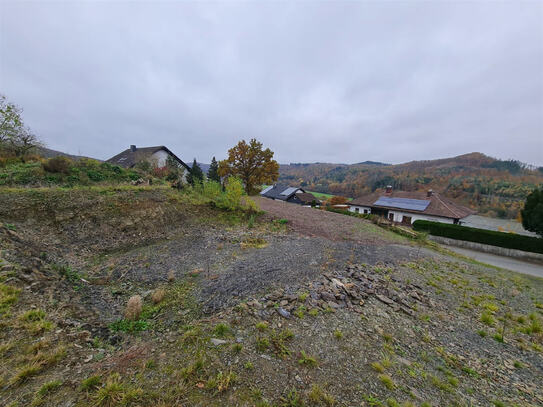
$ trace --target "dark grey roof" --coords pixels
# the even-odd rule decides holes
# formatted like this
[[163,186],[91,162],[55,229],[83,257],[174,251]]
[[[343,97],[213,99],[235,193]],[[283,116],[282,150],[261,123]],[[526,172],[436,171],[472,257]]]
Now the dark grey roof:
[[322,202],[312,194],[307,192],[301,192],[297,193],[296,194],[296,195],[301,202],[305,204],[310,204],[314,202],[317,204],[319,204]]
[[378,200],[373,203],[374,206],[380,206],[393,208],[404,209],[419,211],[424,211],[430,205],[430,200],[424,200],[408,198],[386,197],[379,197]]
[[163,150],[167,152],[171,156],[181,165],[187,170],[190,171],[190,167],[180,159],[172,152],[168,148],[164,146],[155,146],[153,147],[148,147],[136,148],[133,150],[130,148],[122,152],[107,160],[107,162],[127,168],[131,168],[139,162],[149,159],[152,155],[158,151]]
[[[260,194],[265,197],[275,199],[282,200],[286,201],[287,200],[298,191],[306,192],[302,188],[290,187],[289,185],[283,184],[276,184],[271,188],[267,188]],[[285,192],[285,194],[282,193]]]

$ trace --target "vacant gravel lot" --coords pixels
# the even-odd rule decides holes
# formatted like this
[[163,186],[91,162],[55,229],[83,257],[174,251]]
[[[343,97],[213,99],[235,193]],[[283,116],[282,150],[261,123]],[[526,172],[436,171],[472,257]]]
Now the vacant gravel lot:
[[334,241],[351,240],[374,244],[379,244],[395,242],[404,242],[404,240],[392,233],[379,228],[374,225],[370,222],[365,220],[340,214],[283,202],[260,197],[253,198],[258,204],[262,210],[266,211],[267,215],[273,218],[282,219],[287,219],[289,227],[293,230],[305,235],[323,237]]

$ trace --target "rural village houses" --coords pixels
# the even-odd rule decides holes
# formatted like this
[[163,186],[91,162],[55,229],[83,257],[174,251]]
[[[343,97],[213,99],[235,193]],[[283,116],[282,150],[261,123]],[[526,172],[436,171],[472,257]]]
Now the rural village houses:
[[381,215],[385,217],[391,221],[410,225],[417,220],[425,220],[446,223],[457,224],[461,224],[463,219],[470,215],[477,213],[466,207],[460,205],[430,190],[426,192],[417,192],[393,191],[391,186],[387,186],[385,193],[375,193],[359,197],[348,203],[350,212]]
[[274,184],[276,185],[269,186],[259,193],[260,195],[270,199],[277,200],[304,205],[320,205],[322,202],[310,193],[306,192],[301,188],[295,187],[289,187],[288,185],[280,184]]

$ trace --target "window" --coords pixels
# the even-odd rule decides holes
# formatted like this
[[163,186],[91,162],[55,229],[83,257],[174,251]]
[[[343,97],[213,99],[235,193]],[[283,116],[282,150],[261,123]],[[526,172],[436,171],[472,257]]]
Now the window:
[[393,222],[394,220],[394,215],[393,213],[389,213],[389,220]]
[[358,213],[359,213],[359,208],[355,208],[355,212]]
[[412,217],[408,216],[403,216],[402,219],[402,223],[410,225],[412,222]]
[[366,209],[364,209],[364,214],[368,214],[368,210]]

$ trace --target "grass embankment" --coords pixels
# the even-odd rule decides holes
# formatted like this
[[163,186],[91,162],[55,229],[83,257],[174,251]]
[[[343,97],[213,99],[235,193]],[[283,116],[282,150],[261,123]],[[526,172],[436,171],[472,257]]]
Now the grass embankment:
[[57,186],[72,187],[78,185],[92,185],[108,183],[113,184],[126,183],[146,176],[143,173],[135,170],[122,168],[122,167],[89,159],[82,159],[78,161],[60,160],[50,159],[52,160],[42,160],[24,163],[18,162],[10,163],[0,167],[0,186]]

